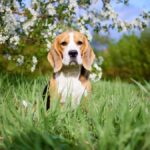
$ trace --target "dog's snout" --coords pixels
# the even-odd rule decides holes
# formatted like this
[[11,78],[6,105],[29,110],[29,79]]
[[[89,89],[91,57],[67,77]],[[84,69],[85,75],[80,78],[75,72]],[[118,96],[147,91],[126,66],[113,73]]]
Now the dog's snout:
[[71,58],[75,58],[78,54],[77,50],[70,50],[68,53]]

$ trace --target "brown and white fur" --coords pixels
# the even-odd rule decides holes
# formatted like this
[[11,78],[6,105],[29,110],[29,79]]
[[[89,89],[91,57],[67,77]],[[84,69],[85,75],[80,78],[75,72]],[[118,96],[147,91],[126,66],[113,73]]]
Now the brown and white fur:
[[[53,42],[52,47],[48,54],[48,60],[53,68],[54,73],[53,76],[50,80],[49,91],[51,99],[57,95],[60,99],[60,102],[62,105],[66,103],[68,97],[72,98],[71,99],[71,103],[73,107],[79,105],[82,97],[87,97],[90,92],[91,94],[91,86],[90,82],[88,78],[90,70],[91,70],[91,66],[95,58],[95,55],[86,37],[86,36],[79,32],[75,31],[66,31],[68,32],[64,32],[56,37]],[[47,103],[47,108],[51,107],[50,106],[50,99]]]

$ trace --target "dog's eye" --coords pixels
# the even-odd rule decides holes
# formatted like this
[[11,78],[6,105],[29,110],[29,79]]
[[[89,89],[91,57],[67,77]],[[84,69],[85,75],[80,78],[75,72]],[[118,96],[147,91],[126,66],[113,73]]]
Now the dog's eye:
[[84,43],[82,41],[78,41],[77,44],[78,45],[82,45]]
[[65,41],[61,43],[62,46],[66,46],[67,45],[67,41],[66,43]]

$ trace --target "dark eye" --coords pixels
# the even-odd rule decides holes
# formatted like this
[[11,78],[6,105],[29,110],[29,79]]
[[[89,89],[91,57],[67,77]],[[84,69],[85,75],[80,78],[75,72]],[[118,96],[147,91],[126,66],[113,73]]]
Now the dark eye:
[[67,41],[66,43],[65,41],[61,43],[62,46],[66,46],[67,45]]
[[82,41],[78,41],[77,44],[78,45],[82,45],[84,43]]

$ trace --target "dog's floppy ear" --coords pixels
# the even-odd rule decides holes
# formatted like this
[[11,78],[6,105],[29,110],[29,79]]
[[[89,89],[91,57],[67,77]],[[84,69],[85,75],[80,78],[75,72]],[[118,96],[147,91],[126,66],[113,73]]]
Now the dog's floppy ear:
[[82,62],[83,60],[83,65],[85,69],[90,71],[91,69],[91,67],[94,61],[95,57],[95,55],[92,48],[91,47],[87,39],[85,39],[85,46],[83,51]]
[[62,60],[61,55],[58,51],[57,43],[55,42],[52,47],[52,48],[49,52],[47,57],[49,62],[50,62],[50,63],[54,70],[54,72],[58,72],[62,67]]

